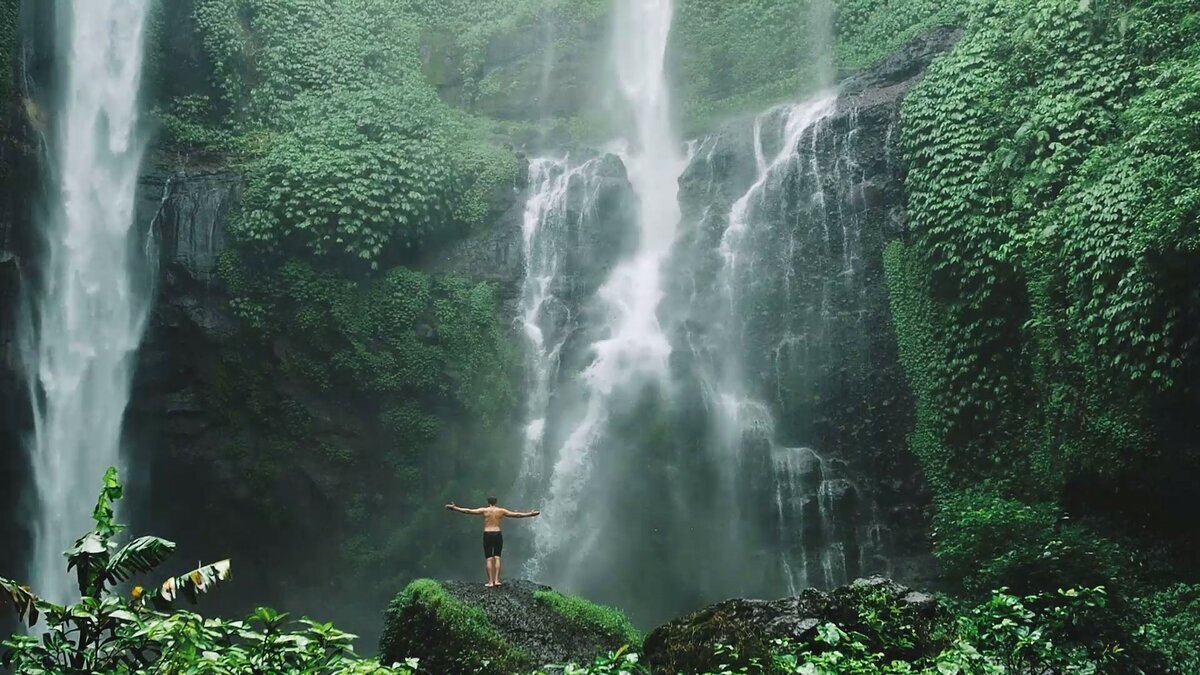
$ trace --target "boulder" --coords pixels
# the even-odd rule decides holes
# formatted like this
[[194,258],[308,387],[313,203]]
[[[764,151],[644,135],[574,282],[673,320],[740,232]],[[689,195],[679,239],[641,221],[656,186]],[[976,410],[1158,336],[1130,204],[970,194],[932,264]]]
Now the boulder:
[[731,663],[730,655],[716,655],[719,645],[729,646],[737,656],[732,664],[735,668],[769,656],[774,640],[785,640],[796,650],[821,649],[816,640],[818,627],[826,623],[838,624],[843,630],[861,633],[872,648],[896,659],[909,659],[942,651],[953,624],[952,616],[934,596],[912,590],[889,579],[877,576],[859,580],[829,592],[808,588],[796,596],[772,601],[745,599],[734,599],[715,604],[655,628],[645,638],[643,655],[654,674],[667,675],[716,671],[720,665]]
[[379,651],[380,661],[387,664],[417,657],[422,673],[475,673],[505,675],[554,664],[591,663],[596,656],[625,647],[640,648],[640,635],[621,613],[577,597],[561,594],[546,586],[527,581],[510,581],[495,589],[486,588],[480,583],[423,579],[412,582],[388,607]]

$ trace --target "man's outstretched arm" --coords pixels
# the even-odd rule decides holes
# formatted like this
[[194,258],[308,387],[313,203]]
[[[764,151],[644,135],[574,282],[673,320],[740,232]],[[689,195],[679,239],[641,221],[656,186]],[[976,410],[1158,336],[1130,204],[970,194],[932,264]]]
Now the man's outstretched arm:
[[482,508],[470,509],[460,507],[452,502],[445,505],[446,509],[469,515],[482,515],[484,510]]
[[512,518],[524,518],[535,517],[540,515],[540,511],[519,512],[515,512],[510,510],[505,509],[504,516]]

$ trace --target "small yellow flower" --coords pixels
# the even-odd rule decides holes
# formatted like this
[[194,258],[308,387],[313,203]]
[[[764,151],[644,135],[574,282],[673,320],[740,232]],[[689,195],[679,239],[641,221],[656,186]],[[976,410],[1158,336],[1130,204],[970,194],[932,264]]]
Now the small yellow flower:
[[132,590],[132,596],[135,600],[140,598],[144,593],[144,588],[141,586],[135,586]]

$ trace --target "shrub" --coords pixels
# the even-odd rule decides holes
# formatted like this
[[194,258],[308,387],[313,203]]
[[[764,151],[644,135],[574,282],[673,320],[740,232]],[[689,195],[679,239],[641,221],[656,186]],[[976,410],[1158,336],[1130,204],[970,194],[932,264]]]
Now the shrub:
[[1115,543],[1069,520],[1053,504],[1028,504],[994,495],[986,486],[941,497],[934,521],[934,533],[937,557],[951,578],[962,580],[964,587],[974,593],[985,593],[990,589],[1002,587],[1016,588],[1023,593],[1046,589],[1064,588],[1081,584],[1091,586],[1106,584],[1131,572],[1132,558]]
[[94,529],[80,537],[66,554],[68,569],[76,572],[81,601],[62,607],[37,597],[30,589],[0,577],[0,600],[7,600],[31,627],[44,616],[47,630],[41,637],[18,635],[5,640],[1,665],[23,674],[80,672],[97,673],[179,673],[245,675],[267,672],[286,673],[388,675],[412,675],[416,662],[409,660],[390,668],[356,658],[351,647],[354,636],[313,621],[289,622],[287,616],[262,607],[245,621],[210,619],[171,607],[180,596],[193,601],[230,576],[229,560],[199,568],[147,590],[136,585],[129,599],[114,593],[115,586],[156,569],[176,547],[173,542],[150,536],[137,538],[120,547],[115,541],[125,527],[116,522],[113,505],[124,494],[115,469],[109,468],[93,513]]

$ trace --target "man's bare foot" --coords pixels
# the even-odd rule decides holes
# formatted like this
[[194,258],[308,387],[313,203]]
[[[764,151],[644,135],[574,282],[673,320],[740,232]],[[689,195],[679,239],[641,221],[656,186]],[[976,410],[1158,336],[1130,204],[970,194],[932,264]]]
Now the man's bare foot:
[[490,583],[486,583],[485,586],[486,588],[490,588],[495,586],[497,584]]
[[499,586],[503,585],[503,583],[498,581],[498,582],[495,583],[494,586]]

